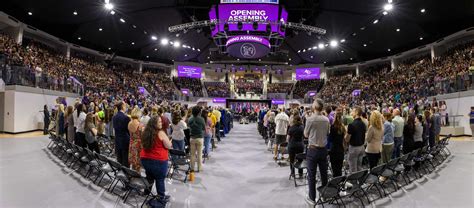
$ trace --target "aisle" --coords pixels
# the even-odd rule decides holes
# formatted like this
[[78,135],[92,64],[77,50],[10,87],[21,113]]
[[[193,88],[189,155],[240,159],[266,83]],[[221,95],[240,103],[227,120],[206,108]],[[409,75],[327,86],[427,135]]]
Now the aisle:
[[289,170],[288,166],[280,167],[273,161],[271,153],[266,150],[266,146],[263,139],[258,135],[256,124],[242,125],[235,123],[234,128],[228,136],[223,138],[217,149],[211,154],[211,159],[204,164],[203,168],[203,172],[196,174],[196,181],[189,184],[182,184],[179,182],[172,182],[168,181],[167,189],[172,197],[172,201],[170,207],[231,207],[307,207],[304,198],[306,186],[301,186],[295,189],[293,181],[288,180]]

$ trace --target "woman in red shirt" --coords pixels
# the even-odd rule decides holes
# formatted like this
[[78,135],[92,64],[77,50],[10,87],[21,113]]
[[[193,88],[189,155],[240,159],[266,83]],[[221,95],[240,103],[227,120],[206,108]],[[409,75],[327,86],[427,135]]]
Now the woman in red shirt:
[[164,127],[163,120],[158,116],[153,116],[149,121],[146,126],[142,135],[142,149],[140,153],[141,162],[146,172],[146,176],[149,182],[155,181],[156,188],[160,201],[165,203],[169,201],[169,195],[165,195],[165,179],[167,174],[168,166],[168,149],[171,148],[172,144],[166,133],[166,129]]

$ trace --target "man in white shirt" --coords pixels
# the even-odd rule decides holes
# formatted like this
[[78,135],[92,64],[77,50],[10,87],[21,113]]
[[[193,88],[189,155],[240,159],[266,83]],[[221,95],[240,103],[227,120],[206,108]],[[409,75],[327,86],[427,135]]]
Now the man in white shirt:
[[279,113],[275,118],[275,125],[276,123],[275,133],[276,137],[275,138],[275,144],[274,148],[275,150],[275,154],[274,158],[275,160],[277,159],[278,151],[278,146],[286,141],[287,130],[290,122],[288,115],[285,113],[283,109],[279,109]]
[[392,159],[400,157],[401,148],[403,141],[403,137],[404,121],[402,117],[400,117],[401,112],[397,109],[394,109],[393,112],[394,117],[392,120],[392,122],[395,127],[394,132],[394,149],[392,153]]

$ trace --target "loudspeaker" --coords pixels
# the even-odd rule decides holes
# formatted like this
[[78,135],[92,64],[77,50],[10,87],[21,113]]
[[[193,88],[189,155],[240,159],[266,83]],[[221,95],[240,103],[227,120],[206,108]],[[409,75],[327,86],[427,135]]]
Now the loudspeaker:
[[225,76],[225,82],[228,83],[229,81],[228,77],[228,73],[226,71]]
[[272,84],[272,73],[270,73],[269,76],[269,84]]

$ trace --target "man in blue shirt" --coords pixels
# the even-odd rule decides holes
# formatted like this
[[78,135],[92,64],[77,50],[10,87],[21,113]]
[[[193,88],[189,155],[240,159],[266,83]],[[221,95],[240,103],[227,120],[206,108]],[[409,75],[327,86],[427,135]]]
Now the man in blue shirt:
[[130,135],[128,129],[128,123],[130,122],[130,118],[124,113],[126,109],[126,104],[122,101],[116,105],[116,106],[119,111],[118,112],[113,118],[113,125],[115,132],[115,150],[117,158],[117,162],[128,168],[129,167],[128,158],[130,138]]

